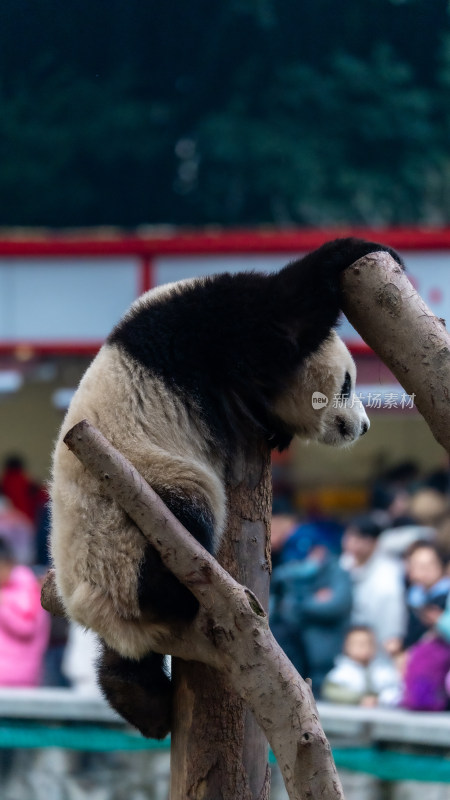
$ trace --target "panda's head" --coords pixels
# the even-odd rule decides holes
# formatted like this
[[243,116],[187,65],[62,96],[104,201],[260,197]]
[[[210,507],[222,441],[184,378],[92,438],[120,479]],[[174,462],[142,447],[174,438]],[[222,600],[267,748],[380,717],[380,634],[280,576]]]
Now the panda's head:
[[302,438],[340,447],[351,445],[362,435],[367,432],[370,426],[369,420],[361,402],[355,393],[356,367],[349,351],[337,333],[333,330],[317,351],[305,361],[286,389],[276,400],[273,407],[275,413],[289,429]]

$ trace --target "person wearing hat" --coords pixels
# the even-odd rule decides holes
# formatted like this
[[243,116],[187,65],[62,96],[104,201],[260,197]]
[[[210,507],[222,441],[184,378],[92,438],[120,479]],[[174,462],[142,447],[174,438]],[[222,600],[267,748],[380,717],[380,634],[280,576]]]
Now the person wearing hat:
[[351,583],[348,575],[339,565],[337,553],[333,552],[330,537],[326,535],[322,536],[319,527],[314,532],[311,526],[304,543],[305,547],[301,557],[280,565],[273,571],[271,589],[271,608],[270,623],[273,634],[296,668],[304,678],[311,678],[313,691],[318,697],[323,680],[333,665],[334,659],[341,650],[351,611]]

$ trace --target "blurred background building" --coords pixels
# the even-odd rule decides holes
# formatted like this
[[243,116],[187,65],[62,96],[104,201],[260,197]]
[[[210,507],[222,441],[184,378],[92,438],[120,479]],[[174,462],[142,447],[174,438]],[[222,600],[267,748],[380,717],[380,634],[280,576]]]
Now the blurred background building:
[[[160,284],[193,276],[246,269],[273,270],[343,231],[326,230],[276,231],[247,230],[176,232],[143,237],[118,235],[45,236],[0,240],[0,417],[1,423],[0,460],[17,451],[25,457],[31,472],[42,480],[48,479],[51,449],[60,421],[79,379],[109,331],[139,293]],[[277,480],[290,481],[295,491],[295,503],[301,510],[345,513],[368,505],[367,487],[384,472],[399,462],[413,462],[420,474],[446,467],[447,459],[414,406],[414,398],[408,398],[396,380],[344,319],[339,330],[354,355],[358,370],[358,390],[372,420],[371,433],[349,451],[339,451],[321,446],[297,443],[288,454],[273,454]],[[423,232],[412,229],[391,229],[383,232],[382,239],[400,250],[407,263],[411,280],[438,317],[450,318],[450,231]],[[365,229],[360,234],[374,239],[380,232]]]

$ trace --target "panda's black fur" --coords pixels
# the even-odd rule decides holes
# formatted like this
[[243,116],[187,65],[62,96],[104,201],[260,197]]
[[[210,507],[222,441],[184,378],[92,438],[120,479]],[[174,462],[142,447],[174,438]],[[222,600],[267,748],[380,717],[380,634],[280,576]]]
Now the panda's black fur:
[[186,401],[192,399],[199,404],[213,438],[228,450],[237,431],[255,426],[275,447],[282,449],[289,445],[293,435],[271,413],[269,401],[284,389],[291,374],[308,355],[314,352],[336,323],[340,310],[339,274],[346,267],[368,253],[387,249],[400,264],[399,255],[384,246],[351,238],[331,241],[275,274],[248,273],[222,274],[204,279],[201,285],[194,283],[168,302],[163,298],[153,304],[151,314],[144,308],[130,318],[126,316],[112,332],[109,341],[123,347],[131,357],[159,376]]
[[[343,411],[331,418],[303,409],[296,420],[291,398],[299,393],[299,408],[310,409],[311,392],[322,379],[328,391],[337,391],[355,377],[350,355],[332,331],[340,312],[340,275],[343,269],[370,252],[386,250],[401,264],[398,254],[382,245],[351,238],[334,240],[275,274],[250,273],[228,274],[182,282],[150,292],[135,303],[113,331],[83,379],[68,412],[55,450],[52,493],[53,516],[52,549],[58,589],[69,616],[98,632],[103,641],[99,669],[99,681],[111,705],[147,736],[165,736],[170,726],[170,681],[163,671],[162,658],[150,652],[145,640],[157,625],[176,618],[193,618],[198,602],[162,565],[159,557],[119,508],[106,499],[61,442],[66,432],[79,418],[89,418],[136,466],[182,523],[211,552],[216,552],[225,521],[224,475],[237,438],[262,436],[274,447],[285,448],[295,433],[332,444],[350,443],[369,427],[363,410]],[[344,357],[350,362],[334,387],[334,373]],[[321,420],[322,429],[311,430]]]

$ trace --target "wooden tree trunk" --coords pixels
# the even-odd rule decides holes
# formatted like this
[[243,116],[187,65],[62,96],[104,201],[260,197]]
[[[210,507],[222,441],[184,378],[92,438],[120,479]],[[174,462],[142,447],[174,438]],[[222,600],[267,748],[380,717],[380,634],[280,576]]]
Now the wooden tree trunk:
[[[172,671],[175,690],[171,754],[171,800],[268,800],[270,790],[270,775],[267,763],[267,740],[244,701],[231,689],[224,675],[204,664],[173,658]],[[268,605],[270,572],[270,532],[271,484],[269,451],[258,441],[254,446],[236,455],[227,480],[228,522],[218,559],[224,568],[238,581],[252,590],[266,610]]]

